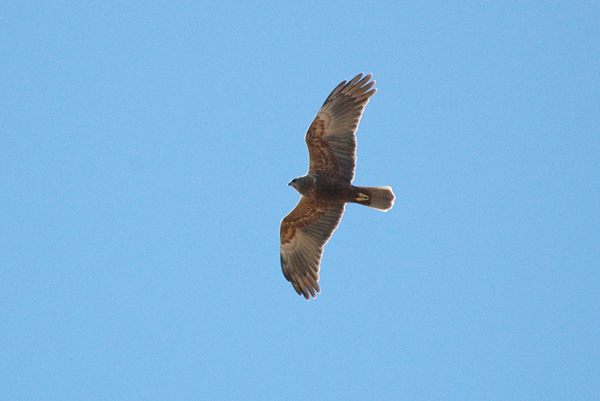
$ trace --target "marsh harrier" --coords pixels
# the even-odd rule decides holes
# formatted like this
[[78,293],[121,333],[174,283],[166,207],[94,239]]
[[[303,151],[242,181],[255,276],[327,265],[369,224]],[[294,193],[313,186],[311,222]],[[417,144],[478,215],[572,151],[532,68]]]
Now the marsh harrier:
[[323,104],[307,132],[305,138],[309,154],[309,167],[306,175],[292,180],[289,184],[302,195],[298,204],[281,222],[280,233],[280,253],[282,270],[286,279],[291,282],[296,292],[308,300],[321,291],[318,282],[323,248],[340,222],[346,202],[355,203],[386,211],[392,208],[395,197],[390,187],[360,187],[352,185],[356,160],[356,133],[362,113],[370,98],[376,91],[371,73],[365,76],[359,74],[349,82],[344,81],[335,88]]

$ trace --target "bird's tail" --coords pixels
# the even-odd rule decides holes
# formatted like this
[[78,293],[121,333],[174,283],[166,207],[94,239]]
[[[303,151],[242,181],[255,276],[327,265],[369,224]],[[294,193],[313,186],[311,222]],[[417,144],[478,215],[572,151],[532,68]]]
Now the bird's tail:
[[386,211],[392,208],[394,204],[395,196],[391,187],[357,187],[359,194],[355,201],[357,203],[365,205],[379,210]]

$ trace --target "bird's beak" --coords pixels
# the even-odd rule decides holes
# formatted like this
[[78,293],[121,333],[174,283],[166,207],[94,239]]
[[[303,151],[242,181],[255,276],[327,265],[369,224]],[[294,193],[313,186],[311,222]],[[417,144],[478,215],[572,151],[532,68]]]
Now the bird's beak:
[[291,181],[286,185],[291,186],[292,185]]

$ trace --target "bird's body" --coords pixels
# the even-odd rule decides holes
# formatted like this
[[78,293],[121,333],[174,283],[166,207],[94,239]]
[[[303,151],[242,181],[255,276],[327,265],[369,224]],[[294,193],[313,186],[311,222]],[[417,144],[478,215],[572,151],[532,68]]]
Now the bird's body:
[[308,299],[315,297],[320,288],[318,284],[320,264],[323,247],[329,239],[341,219],[346,203],[356,203],[386,211],[392,207],[395,197],[390,187],[360,187],[352,185],[356,159],[356,139],[355,134],[363,111],[369,99],[376,91],[370,74],[364,77],[360,74],[347,83],[343,81],[328,97],[308,130],[305,138],[309,152],[309,172],[305,175],[289,182],[302,196],[297,206],[282,221],[280,230],[281,242],[281,261],[283,273],[287,280],[291,282],[297,293]]
[[326,202],[343,203],[347,202],[351,199],[351,195],[353,191],[353,186],[346,182],[334,179],[334,178],[323,175],[315,174],[308,174],[297,179],[296,183],[290,183],[299,193],[308,198],[318,201]]
[[[307,198],[317,202],[340,204],[349,203],[356,203],[371,206],[372,198],[372,188],[366,187],[358,187],[344,181],[333,178],[328,176],[316,174],[308,174],[296,179],[296,183],[290,183],[300,194]],[[388,200],[393,201],[393,199]]]

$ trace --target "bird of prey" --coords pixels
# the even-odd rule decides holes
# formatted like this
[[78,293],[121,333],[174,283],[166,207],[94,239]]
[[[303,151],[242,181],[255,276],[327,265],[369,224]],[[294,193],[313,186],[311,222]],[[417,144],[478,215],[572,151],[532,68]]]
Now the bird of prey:
[[305,138],[309,154],[309,167],[306,175],[292,180],[289,184],[302,195],[298,204],[281,222],[280,233],[280,250],[281,264],[284,276],[293,286],[296,292],[308,300],[321,291],[318,282],[323,248],[340,222],[346,203],[355,203],[386,211],[392,208],[395,197],[390,187],[361,187],[352,185],[356,161],[356,132],[364,109],[370,98],[376,91],[371,73],[365,76],[361,73],[348,82],[344,80],[331,92],[318,112],[316,117],[308,129]]

